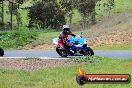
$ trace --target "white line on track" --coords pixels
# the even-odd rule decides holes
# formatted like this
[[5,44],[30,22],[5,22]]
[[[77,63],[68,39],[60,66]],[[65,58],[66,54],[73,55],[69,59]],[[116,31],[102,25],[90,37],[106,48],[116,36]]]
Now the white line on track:
[[66,59],[71,59],[69,58],[59,58],[55,57],[57,58],[47,57],[0,57],[0,59],[25,59],[32,58],[45,59],[54,59],[52,60],[59,59],[63,59],[61,60]]

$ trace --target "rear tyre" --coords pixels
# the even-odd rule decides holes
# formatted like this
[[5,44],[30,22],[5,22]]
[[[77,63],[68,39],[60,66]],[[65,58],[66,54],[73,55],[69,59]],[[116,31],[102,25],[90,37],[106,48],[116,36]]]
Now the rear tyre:
[[60,47],[56,47],[56,52],[61,56],[62,56],[61,49],[58,48]]
[[4,51],[1,47],[0,49],[0,56],[3,56],[4,55]]
[[61,49],[58,47],[56,47],[56,52],[62,57],[67,57],[66,51]]
[[62,53],[62,57],[67,57],[68,56],[65,50],[61,50],[63,51],[60,53]]

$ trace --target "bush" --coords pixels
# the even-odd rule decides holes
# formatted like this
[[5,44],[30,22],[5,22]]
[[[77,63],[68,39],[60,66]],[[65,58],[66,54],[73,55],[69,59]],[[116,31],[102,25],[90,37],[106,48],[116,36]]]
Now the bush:
[[4,32],[0,33],[0,47],[3,47],[7,49],[8,48],[18,48],[19,46],[23,46],[33,42],[35,40],[36,40],[38,33],[37,32],[25,31],[13,31],[9,32]]

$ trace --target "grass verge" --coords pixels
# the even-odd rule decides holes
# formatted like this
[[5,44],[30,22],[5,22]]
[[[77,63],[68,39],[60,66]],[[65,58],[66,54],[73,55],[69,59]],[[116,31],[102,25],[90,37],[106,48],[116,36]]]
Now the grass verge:
[[[76,79],[76,75],[78,72],[78,67],[81,65],[77,65],[75,66],[66,66],[53,68],[49,68],[40,70],[28,71],[20,70],[4,69],[0,69],[0,88],[80,88],[80,87],[76,82],[75,77]],[[104,74],[104,73],[108,74],[112,73],[113,74],[128,74],[132,75],[132,59],[124,59],[126,60],[120,59],[112,59],[103,57],[99,57],[95,56],[96,57],[86,58],[88,57],[82,58],[72,59],[75,61],[80,62],[87,61],[91,60],[92,62],[91,64],[83,65],[82,63],[82,66],[85,70],[86,68],[87,73],[92,74]],[[128,84],[91,84],[85,85],[81,88],[130,88],[132,87],[132,83]]]
[[113,45],[115,44],[111,45],[101,45],[94,48],[96,50],[132,50],[132,45],[130,44],[119,44]]

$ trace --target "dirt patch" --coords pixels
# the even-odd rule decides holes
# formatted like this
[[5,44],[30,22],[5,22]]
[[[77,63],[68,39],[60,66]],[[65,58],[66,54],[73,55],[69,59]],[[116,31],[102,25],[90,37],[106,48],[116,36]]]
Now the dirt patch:
[[132,44],[132,11],[128,11],[128,12],[119,13],[115,13],[109,16],[106,16],[99,19],[96,25],[93,26],[88,30],[84,32],[84,36],[86,36],[89,40],[90,44],[93,46],[99,46],[104,44],[108,45],[117,44]]
[[131,30],[123,31],[122,31],[116,30],[118,31],[113,31],[105,34],[108,34],[106,35],[101,35],[97,37],[96,37],[92,40],[91,41],[94,47],[95,46],[99,46],[104,44],[108,45],[112,45],[116,44],[114,45],[123,44],[132,44],[132,39],[131,32],[132,34]]
[[43,44],[41,45],[34,46],[30,45],[27,45],[23,47],[18,48],[20,49],[29,50],[55,50],[56,45],[52,44]]
[[60,59],[56,60],[48,60],[34,59],[30,58],[26,59],[10,59],[6,58],[8,59],[2,59],[1,57],[0,62],[0,68],[9,69],[24,70],[28,70],[28,71],[41,69],[52,68],[58,67],[71,66],[79,65],[84,64],[89,64],[89,62],[76,62],[69,60],[58,60]]
[[44,45],[39,45],[34,48],[38,50],[42,49],[46,49],[51,50],[55,48],[55,45],[53,44],[42,44]]

